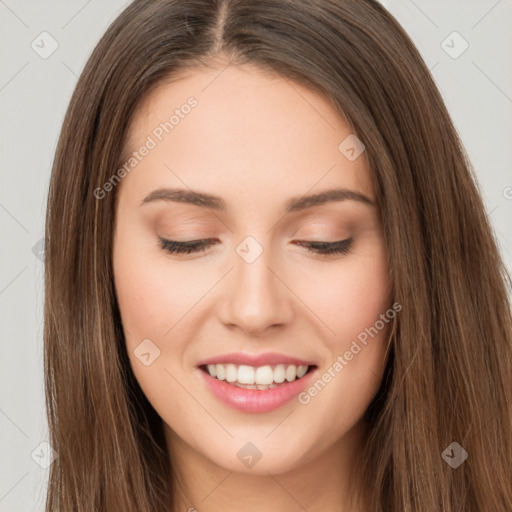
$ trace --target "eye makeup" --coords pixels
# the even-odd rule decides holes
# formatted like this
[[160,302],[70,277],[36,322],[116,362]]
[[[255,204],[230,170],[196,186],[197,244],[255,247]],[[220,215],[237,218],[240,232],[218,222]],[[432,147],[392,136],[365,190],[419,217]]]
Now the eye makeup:
[[[159,244],[162,249],[173,254],[186,254],[202,252],[219,241],[215,239],[204,239],[184,241],[177,241],[159,237]],[[353,242],[353,237],[335,242],[311,241],[294,241],[295,244],[306,247],[311,252],[323,255],[340,254],[344,254],[348,253]]]

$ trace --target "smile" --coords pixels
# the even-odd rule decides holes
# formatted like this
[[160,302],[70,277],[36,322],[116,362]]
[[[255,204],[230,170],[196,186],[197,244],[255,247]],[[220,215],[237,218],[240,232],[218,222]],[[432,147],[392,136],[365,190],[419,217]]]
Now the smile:
[[246,389],[256,389],[261,390],[272,389],[285,382],[292,382],[303,377],[312,367],[305,365],[300,366],[283,364],[271,365],[267,365],[256,367],[246,365],[224,364],[210,364],[202,369],[208,372],[210,376],[218,380],[226,382],[232,385]]
[[318,366],[307,361],[275,353],[267,353],[256,356],[242,353],[228,354],[211,359],[201,361],[197,366],[199,376],[206,385],[207,389],[221,402],[230,407],[246,413],[261,413],[273,411],[289,402],[308,386],[312,381],[317,373]]

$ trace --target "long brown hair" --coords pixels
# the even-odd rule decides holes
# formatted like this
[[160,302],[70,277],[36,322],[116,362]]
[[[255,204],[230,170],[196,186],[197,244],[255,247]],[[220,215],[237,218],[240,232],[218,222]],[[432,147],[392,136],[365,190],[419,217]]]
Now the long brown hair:
[[[127,355],[113,281],[112,244],[115,219],[116,189],[99,199],[93,191],[107,182],[121,163],[128,125],[138,104],[153,88],[186,68],[208,64],[217,56],[228,56],[231,65],[248,63],[310,88],[328,98],[365,145],[382,217],[394,297],[403,307],[391,335],[390,355],[382,384],[366,415],[369,434],[361,459],[364,490],[369,494],[371,511],[503,512],[512,510],[512,324],[509,300],[510,281],[502,262],[468,159],[427,67],[404,30],[378,2],[369,0],[136,0],[114,21],[96,47],[80,76],[65,118],[54,161],[49,193],[46,228],[44,360],[47,410],[51,445],[59,454],[50,471],[46,511],[160,511],[173,506],[174,483],[160,419],[136,383]],[[455,440],[468,454],[468,459],[455,470],[443,460],[442,453]]]

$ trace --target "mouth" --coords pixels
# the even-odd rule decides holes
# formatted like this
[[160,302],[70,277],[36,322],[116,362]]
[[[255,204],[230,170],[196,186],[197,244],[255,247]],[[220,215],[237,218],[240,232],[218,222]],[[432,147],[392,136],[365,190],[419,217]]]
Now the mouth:
[[311,365],[278,364],[259,366],[239,365],[231,363],[225,364],[205,364],[198,367],[211,377],[217,380],[238,388],[263,391],[276,388],[301,379],[314,370],[317,366]]
[[257,355],[252,355],[244,353],[232,353],[199,362],[197,366],[198,375],[215,398],[225,405],[244,413],[265,413],[278,409],[288,403],[309,385],[313,382],[318,371],[318,366],[308,361],[276,353],[268,353]]

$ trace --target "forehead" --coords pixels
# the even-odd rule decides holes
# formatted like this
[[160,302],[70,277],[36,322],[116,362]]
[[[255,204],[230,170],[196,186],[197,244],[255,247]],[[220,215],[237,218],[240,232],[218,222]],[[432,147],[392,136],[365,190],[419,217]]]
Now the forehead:
[[235,190],[241,193],[264,194],[269,198],[275,195],[305,193],[315,187],[342,186],[358,190],[371,196],[373,189],[364,153],[355,160],[348,159],[339,144],[353,136],[351,128],[325,97],[283,77],[251,66],[224,65],[213,68],[191,68],[171,81],[159,85],[140,104],[130,124],[125,155],[126,159],[151,139],[153,148],[137,164],[136,172],[131,172],[126,185],[139,188],[178,184],[197,189],[221,191]]

